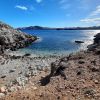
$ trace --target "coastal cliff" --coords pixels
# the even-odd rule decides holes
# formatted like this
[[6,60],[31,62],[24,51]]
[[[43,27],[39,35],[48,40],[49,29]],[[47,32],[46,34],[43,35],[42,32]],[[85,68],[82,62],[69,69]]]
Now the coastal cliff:
[[29,35],[17,30],[10,26],[2,22],[0,22],[0,53],[5,53],[3,52],[7,49],[14,51],[17,49],[22,48],[27,46],[33,42],[37,39],[36,36],[33,36]]

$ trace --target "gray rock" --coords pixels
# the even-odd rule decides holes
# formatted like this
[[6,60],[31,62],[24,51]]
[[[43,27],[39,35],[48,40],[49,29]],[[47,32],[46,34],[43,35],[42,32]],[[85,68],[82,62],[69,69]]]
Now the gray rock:
[[4,23],[0,22],[0,54],[5,53],[3,52],[7,49],[9,49],[13,51],[17,49],[22,48],[27,46],[33,42],[38,38],[35,36],[28,35],[22,32],[15,29],[8,25]]
[[100,45],[100,33],[97,34],[93,37],[95,37],[94,40],[94,44],[96,44]]
[[59,66],[63,66],[61,67],[65,68],[69,67],[67,62],[62,61],[59,65]]
[[4,93],[0,93],[0,98],[4,97],[6,95]]
[[28,81],[27,77],[23,76],[21,76],[17,78],[17,81],[18,85],[22,86],[26,86],[25,85]]
[[9,87],[8,92],[12,92],[17,91],[17,87],[13,86],[11,87]]

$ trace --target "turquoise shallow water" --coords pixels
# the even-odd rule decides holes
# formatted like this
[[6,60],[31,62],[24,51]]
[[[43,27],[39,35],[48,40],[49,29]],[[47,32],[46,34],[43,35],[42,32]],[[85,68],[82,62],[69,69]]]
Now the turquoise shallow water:
[[[83,50],[87,49],[87,45],[91,44],[93,41],[93,37],[96,33],[100,32],[100,30],[22,30],[22,31],[27,33],[30,34],[35,35],[41,38],[39,38],[39,39],[30,46],[24,49],[21,49],[21,51],[24,51],[28,53],[32,53],[42,55],[40,54],[45,55],[66,55],[70,53],[78,51],[82,49],[85,49]],[[74,41],[76,40],[80,40],[86,42],[82,44],[76,44]]]

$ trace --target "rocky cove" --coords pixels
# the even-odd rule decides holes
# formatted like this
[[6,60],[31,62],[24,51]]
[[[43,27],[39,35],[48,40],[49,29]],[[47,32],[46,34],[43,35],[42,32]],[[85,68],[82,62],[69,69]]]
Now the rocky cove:
[[[36,37],[31,36],[13,29],[9,26],[2,23],[1,24],[1,30],[0,34],[1,38],[1,45],[0,66],[0,100],[99,100],[100,98],[100,33],[97,34],[94,39],[94,43],[93,44],[88,46],[88,50],[86,51],[82,51],[71,54],[65,57],[54,56],[44,57],[39,57],[29,54],[21,54],[13,51],[19,48],[25,47],[31,43],[36,40]],[[62,67],[61,66],[66,68],[63,71],[66,76],[66,80],[57,70]],[[54,73],[51,75],[52,70]]]

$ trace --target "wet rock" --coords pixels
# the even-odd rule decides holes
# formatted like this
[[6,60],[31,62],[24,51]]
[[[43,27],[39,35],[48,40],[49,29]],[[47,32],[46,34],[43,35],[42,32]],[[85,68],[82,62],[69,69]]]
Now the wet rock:
[[94,51],[96,49],[97,45],[98,44],[92,44],[87,46],[89,52],[90,51]]
[[75,41],[75,43],[80,43],[78,44],[83,43],[85,42],[82,41]]
[[23,56],[30,56],[32,54],[27,53]]
[[100,48],[99,45],[100,47],[100,33],[99,33],[94,36],[94,38],[95,36],[93,44],[89,45],[88,48],[89,51],[95,51],[95,53],[100,54],[100,49],[97,48]]
[[93,37],[95,37],[94,40],[94,44],[96,44],[100,45],[100,33],[97,34]]

